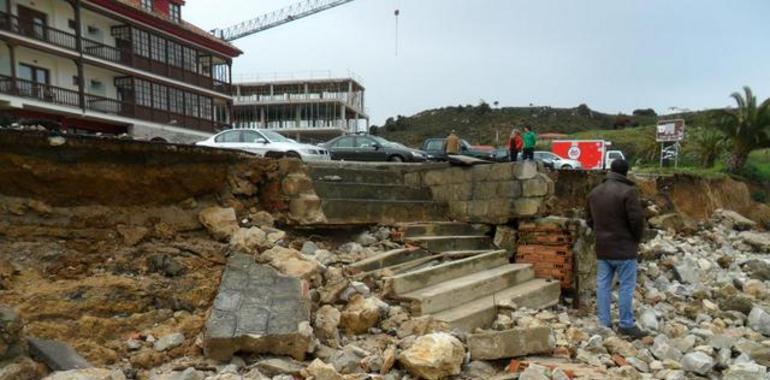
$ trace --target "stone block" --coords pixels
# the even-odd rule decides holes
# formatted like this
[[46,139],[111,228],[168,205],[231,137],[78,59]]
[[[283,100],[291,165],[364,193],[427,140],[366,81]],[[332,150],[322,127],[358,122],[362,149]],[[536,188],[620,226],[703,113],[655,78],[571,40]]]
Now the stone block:
[[282,191],[284,195],[291,196],[313,192],[313,187],[312,180],[304,174],[292,174],[284,178],[282,182]]
[[419,187],[423,186],[421,173],[417,172],[413,172],[409,173],[404,174],[404,182],[406,186],[417,187]]
[[467,220],[468,212],[468,208],[469,202],[465,201],[451,201],[448,203],[449,209],[449,216],[454,219],[459,220]]
[[497,182],[490,182],[477,182],[473,188],[473,193],[472,200],[489,200],[495,198],[497,194]]
[[522,189],[522,197],[543,197],[548,195],[550,179],[542,175],[538,175],[533,178],[521,181]]
[[521,187],[521,182],[517,180],[508,180],[506,181],[502,181],[496,182],[497,192],[497,197],[503,199],[508,199],[517,198],[521,197],[522,190]]
[[299,360],[303,359],[314,337],[309,322],[309,300],[302,281],[297,278],[283,276],[269,266],[256,264],[251,256],[237,254],[231,256],[228,261],[219,291],[205,325],[203,344],[205,356],[217,360],[229,360],[235,352],[239,351],[257,354],[289,355]]
[[530,217],[537,216],[540,212],[543,202],[543,198],[521,198],[514,200],[514,208],[515,216],[522,217]]
[[446,184],[445,177],[443,173],[446,170],[442,169],[443,170],[435,170],[429,171],[424,173],[423,177],[425,185],[433,187],[439,185]]
[[452,189],[456,185],[442,185],[440,186],[435,186],[431,188],[431,192],[434,200],[440,202],[447,202],[453,199],[454,194]]
[[453,200],[466,201],[473,199],[473,183],[462,183],[460,184],[450,185],[449,189],[450,193],[449,200]]
[[472,172],[463,168],[459,167],[453,167],[447,170],[444,170],[444,174],[443,183],[449,183],[453,184],[464,183],[468,183],[472,182]]
[[511,169],[512,163],[502,163],[500,164],[490,165],[492,168],[489,178],[490,181],[509,181],[515,178]]
[[478,165],[471,167],[472,176],[472,180],[475,182],[484,182],[489,180],[493,172],[495,165]]
[[468,215],[475,220],[480,220],[477,218],[482,218],[488,215],[490,206],[490,202],[483,200],[474,200],[469,202],[468,211]]
[[33,338],[28,338],[30,355],[36,360],[45,363],[52,371],[64,371],[78,369],[92,368],[93,366],[70,346],[64,343],[56,341]]
[[511,227],[506,226],[502,225],[498,225],[496,228],[495,234],[493,242],[497,248],[503,249],[509,252],[515,252],[517,245],[517,230]]
[[530,161],[521,161],[512,164],[510,168],[514,177],[521,180],[530,179],[536,177],[539,171],[539,168],[536,162]]
[[534,354],[549,354],[553,351],[555,343],[551,336],[551,329],[547,327],[538,327],[534,328],[519,328],[502,331],[494,331],[468,335],[467,342],[472,360],[493,360],[516,357]]

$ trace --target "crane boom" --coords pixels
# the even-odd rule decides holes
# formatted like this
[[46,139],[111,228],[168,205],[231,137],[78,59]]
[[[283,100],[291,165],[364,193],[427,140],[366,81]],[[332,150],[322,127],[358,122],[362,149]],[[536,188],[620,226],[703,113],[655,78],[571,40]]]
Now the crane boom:
[[355,0],[305,0],[289,6],[241,23],[221,29],[215,29],[211,31],[215,36],[229,42],[241,38],[303,18],[350,2]]

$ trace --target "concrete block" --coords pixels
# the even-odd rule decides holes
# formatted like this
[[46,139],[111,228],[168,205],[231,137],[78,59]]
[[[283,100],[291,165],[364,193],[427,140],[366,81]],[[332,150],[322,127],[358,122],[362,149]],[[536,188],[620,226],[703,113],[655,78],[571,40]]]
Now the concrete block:
[[535,328],[518,328],[510,330],[502,331],[485,332],[476,334],[470,334],[467,339],[468,346],[472,360],[493,360],[516,357],[535,354],[550,354],[554,348],[554,341],[551,336],[551,329],[547,327],[537,327]]
[[538,165],[533,161],[521,161],[513,164],[511,167],[514,177],[521,180],[534,178],[539,172]]
[[468,213],[469,216],[478,218],[486,216],[488,213],[490,205],[490,202],[485,200],[474,200],[469,202]]
[[94,367],[89,362],[80,355],[71,347],[65,343],[49,340],[33,338],[28,339],[30,353],[33,358],[46,364],[52,371],[64,371],[76,369],[84,369]]
[[489,200],[495,198],[497,194],[497,182],[492,182],[486,181],[484,182],[477,182],[473,189],[473,193],[472,200]]
[[[446,183],[457,184],[462,183],[471,182],[471,179],[466,177],[466,170],[460,167],[454,167],[443,171],[444,177],[443,175],[442,183]],[[472,174],[468,169],[467,174]]]
[[543,202],[543,198],[521,198],[514,200],[514,206],[515,216],[522,217],[528,217],[537,216],[540,212]]
[[413,172],[411,173],[406,173],[404,176],[404,183],[408,186],[417,187],[421,187],[423,184],[422,177],[421,173],[417,172]]
[[441,202],[447,202],[453,198],[453,194],[452,187],[453,185],[439,185],[431,187],[431,191],[434,201]]
[[468,207],[469,201],[451,201],[448,203],[449,209],[449,216],[454,219],[458,220],[463,221],[467,220],[468,212]]
[[489,177],[489,180],[494,181],[507,181],[515,178],[512,171],[512,165],[514,164],[508,163],[503,163],[501,164],[489,165],[492,167],[492,171]]
[[444,179],[442,173],[446,170],[442,169],[443,170],[434,170],[423,173],[423,178],[425,185],[433,187],[434,186],[442,184]]
[[530,179],[524,180],[521,182],[522,188],[522,197],[542,197],[548,194],[549,187],[548,183],[550,180],[539,175],[535,177]]
[[500,225],[496,227],[494,239],[493,241],[496,247],[506,250],[508,252],[515,252],[517,245],[517,230],[511,227]]
[[488,181],[492,174],[495,165],[476,165],[471,168],[472,176],[472,180],[476,182],[481,182]]
[[497,197],[503,199],[520,198],[522,191],[521,182],[517,180],[507,180],[505,181],[496,182],[497,186]]
[[450,185],[451,193],[450,200],[467,201],[473,199],[473,183],[462,183],[460,184]]

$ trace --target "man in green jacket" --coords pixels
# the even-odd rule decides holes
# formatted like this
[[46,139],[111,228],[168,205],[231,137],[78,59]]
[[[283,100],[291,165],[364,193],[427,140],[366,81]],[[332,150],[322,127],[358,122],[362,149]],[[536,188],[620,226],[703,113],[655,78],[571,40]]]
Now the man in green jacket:
[[536,134],[528,124],[524,129],[525,132],[523,136],[523,160],[534,160],[534,153],[536,142],[536,138],[537,140]]

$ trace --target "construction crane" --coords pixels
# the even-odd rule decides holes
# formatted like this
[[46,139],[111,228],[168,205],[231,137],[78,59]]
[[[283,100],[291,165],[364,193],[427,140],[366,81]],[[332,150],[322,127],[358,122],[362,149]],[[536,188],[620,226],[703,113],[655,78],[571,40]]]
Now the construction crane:
[[211,33],[220,38],[228,42],[248,36],[315,14],[322,12],[353,1],[355,0],[306,0],[241,23],[225,28],[212,30]]

